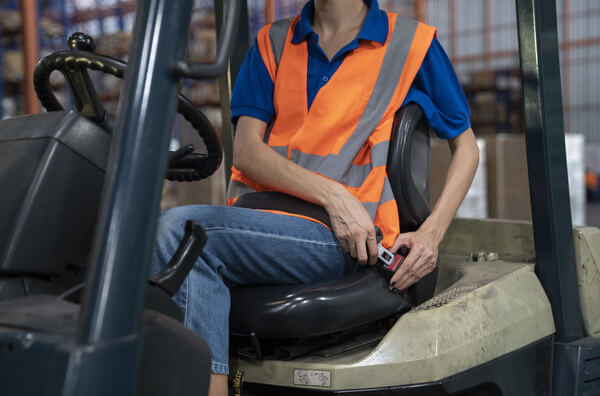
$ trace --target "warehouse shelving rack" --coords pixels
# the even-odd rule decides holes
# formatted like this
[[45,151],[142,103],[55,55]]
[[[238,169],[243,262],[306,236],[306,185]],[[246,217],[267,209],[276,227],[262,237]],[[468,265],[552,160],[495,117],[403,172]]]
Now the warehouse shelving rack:
[[[6,89],[8,84],[12,83],[4,80],[4,75],[0,69],[0,119],[6,118],[12,114],[4,114],[4,100],[7,89]],[[9,32],[4,29],[2,24],[0,24],[0,65],[4,65],[4,55],[5,45],[2,44],[6,40],[12,39],[17,32]],[[13,11],[17,10],[19,5],[16,0],[9,0],[0,2],[0,11],[7,10]]]

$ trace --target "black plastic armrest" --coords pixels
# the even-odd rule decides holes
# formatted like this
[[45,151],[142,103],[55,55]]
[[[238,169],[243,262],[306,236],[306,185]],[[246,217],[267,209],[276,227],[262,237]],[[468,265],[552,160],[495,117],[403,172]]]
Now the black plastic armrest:
[[207,239],[205,231],[203,227],[188,220],[185,226],[185,234],[177,250],[166,267],[149,279],[149,283],[160,288],[172,297],[176,293],[187,276],[201,253]]

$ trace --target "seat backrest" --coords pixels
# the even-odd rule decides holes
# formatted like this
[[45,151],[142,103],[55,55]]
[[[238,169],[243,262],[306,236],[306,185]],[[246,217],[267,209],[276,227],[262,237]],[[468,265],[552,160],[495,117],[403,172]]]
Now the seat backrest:
[[[421,108],[416,104],[410,103],[399,110],[396,114],[392,130],[386,170],[398,207],[401,231],[408,232],[417,230],[430,214],[429,199],[430,142],[430,130]],[[433,297],[437,280],[438,264],[434,270],[414,285],[408,289],[408,299],[412,304],[417,305]]]
[[430,136],[429,129],[422,110],[418,105],[411,103],[399,110],[394,120],[386,170],[398,207],[401,228],[402,232],[416,231],[430,214],[429,201]]

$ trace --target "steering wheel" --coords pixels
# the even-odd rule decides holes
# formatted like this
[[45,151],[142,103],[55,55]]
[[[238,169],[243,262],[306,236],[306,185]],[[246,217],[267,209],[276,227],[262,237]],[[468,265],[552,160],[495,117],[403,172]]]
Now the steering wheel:
[[[97,124],[110,133],[114,123],[114,117],[107,112],[98,97],[86,69],[101,71],[119,78],[123,78],[127,66],[125,62],[111,57],[94,53],[95,49],[95,43],[91,37],[83,33],[78,32],[71,35],[68,40],[69,50],[57,51],[41,59],[34,71],[34,88],[41,103],[47,111],[63,111],[63,107],[56,98],[51,88],[50,81],[50,76],[53,71],[58,70],[63,74],[71,91],[76,111]],[[220,137],[212,125],[202,112],[192,104],[190,100],[180,94],[178,98],[178,105],[177,110],[193,127],[206,145],[207,154],[201,154],[193,153],[194,145],[188,145],[174,152],[169,152],[169,161],[166,179],[176,181],[196,181],[210,176],[216,171],[222,162],[223,154],[222,143]]]

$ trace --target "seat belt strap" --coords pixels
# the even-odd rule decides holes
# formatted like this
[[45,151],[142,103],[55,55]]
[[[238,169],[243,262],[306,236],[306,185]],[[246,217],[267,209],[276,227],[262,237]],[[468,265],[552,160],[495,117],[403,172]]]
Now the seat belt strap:
[[232,206],[247,208],[262,210],[268,210],[281,212],[285,212],[313,219],[332,229],[331,220],[326,210],[320,206],[298,198],[288,194],[272,191],[267,192],[252,192],[241,195]]

